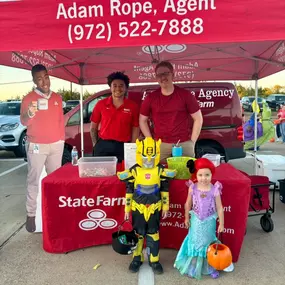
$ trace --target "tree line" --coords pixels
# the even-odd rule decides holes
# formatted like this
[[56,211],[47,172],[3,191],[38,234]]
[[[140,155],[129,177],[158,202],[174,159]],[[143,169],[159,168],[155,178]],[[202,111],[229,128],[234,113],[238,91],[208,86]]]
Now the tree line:
[[[271,94],[285,94],[285,86],[277,85],[272,86],[274,87],[264,87],[266,88],[259,87],[258,90],[258,96],[261,97],[265,98]],[[80,98],[80,93],[76,89],[72,91],[71,90],[67,90],[63,88],[58,90],[57,93],[61,95],[63,100],[65,102],[69,100],[79,100]],[[234,84],[237,90],[238,94],[240,98],[250,96],[255,96],[255,89],[252,87],[245,87],[240,84]],[[84,100],[90,96],[96,94],[94,93],[89,93],[86,89],[83,95]],[[22,100],[22,99],[26,94],[21,96],[19,95],[16,96],[11,98],[13,100]],[[28,92],[27,93],[27,94],[31,92],[32,90]]]
[[[270,95],[273,94],[285,94],[285,86],[278,85],[274,85],[274,86],[270,88],[268,87],[263,88],[261,87],[258,88],[258,96],[261,97],[265,98]],[[240,84],[235,84],[238,94],[240,98],[250,96],[255,96],[255,88],[249,87],[245,87]]]
[[[80,91],[79,93],[76,89],[73,91],[69,90],[65,90],[64,88],[62,89],[60,89],[56,92],[62,96],[62,100],[66,102],[66,101],[71,100],[79,100],[80,98]],[[83,95],[83,100],[87,99],[90,96],[96,94],[94,93],[90,94],[86,89]]]
[[[80,98],[80,91],[79,93],[76,89],[72,91],[71,90],[67,90],[63,88],[64,89],[59,89],[56,93],[62,96],[62,100],[66,102],[66,101],[71,100],[79,100]],[[21,101],[23,98],[25,96],[32,91],[34,90],[32,88],[30,91],[23,95],[18,95],[13,97],[12,96],[10,100],[16,100]],[[89,93],[86,89],[83,95],[83,100],[84,100],[90,96],[96,94],[94,93]]]

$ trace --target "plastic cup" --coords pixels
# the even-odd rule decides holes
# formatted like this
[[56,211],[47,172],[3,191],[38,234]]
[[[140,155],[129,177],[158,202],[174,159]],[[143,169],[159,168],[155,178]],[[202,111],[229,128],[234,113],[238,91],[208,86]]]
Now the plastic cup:
[[182,146],[173,146],[172,149],[172,156],[175,157],[181,157],[183,153],[183,151]]

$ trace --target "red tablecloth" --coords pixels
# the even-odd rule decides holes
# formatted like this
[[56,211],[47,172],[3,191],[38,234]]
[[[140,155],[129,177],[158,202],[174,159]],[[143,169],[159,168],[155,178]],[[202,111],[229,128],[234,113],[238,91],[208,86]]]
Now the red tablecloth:
[[[111,234],[123,220],[124,212],[125,183],[119,181],[116,176],[103,178],[79,178],[77,167],[67,164],[43,179],[42,184],[43,237],[43,247],[47,252],[56,253],[62,253],[86,247],[111,243]],[[223,185],[222,200],[225,213],[225,230],[222,236],[222,241],[229,246],[232,252],[235,263],[238,259],[246,228],[250,191],[250,180],[229,164],[223,164],[218,167],[213,181],[219,180]],[[187,190],[184,180],[172,180],[170,187],[170,216],[161,222],[160,236],[161,236],[161,248],[179,248],[187,232],[184,226],[184,204],[186,200]]]

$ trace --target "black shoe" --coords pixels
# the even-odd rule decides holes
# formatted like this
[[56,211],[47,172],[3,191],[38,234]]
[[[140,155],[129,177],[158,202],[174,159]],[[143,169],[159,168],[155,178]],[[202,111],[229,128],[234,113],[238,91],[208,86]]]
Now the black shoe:
[[129,266],[129,272],[130,270],[133,274],[134,273],[138,272],[140,267],[142,264],[142,262],[141,261],[133,260]]
[[35,232],[36,228],[35,221],[35,217],[31,217],[27,216],[26,221],[26,230],[31,233],[34,232]]
[[162,265],[158,262],[152,262],[154,263],[149,263],[149,264],[152,268],[155,274],[163,274],[163,269]]

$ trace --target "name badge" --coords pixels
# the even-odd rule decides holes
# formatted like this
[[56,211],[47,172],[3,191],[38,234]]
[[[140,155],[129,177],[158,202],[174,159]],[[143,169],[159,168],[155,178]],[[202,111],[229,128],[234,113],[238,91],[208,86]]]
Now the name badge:
[[38,144],[34,144],[33,149],[33,153],[35,154],[39,154],[39,145]]

